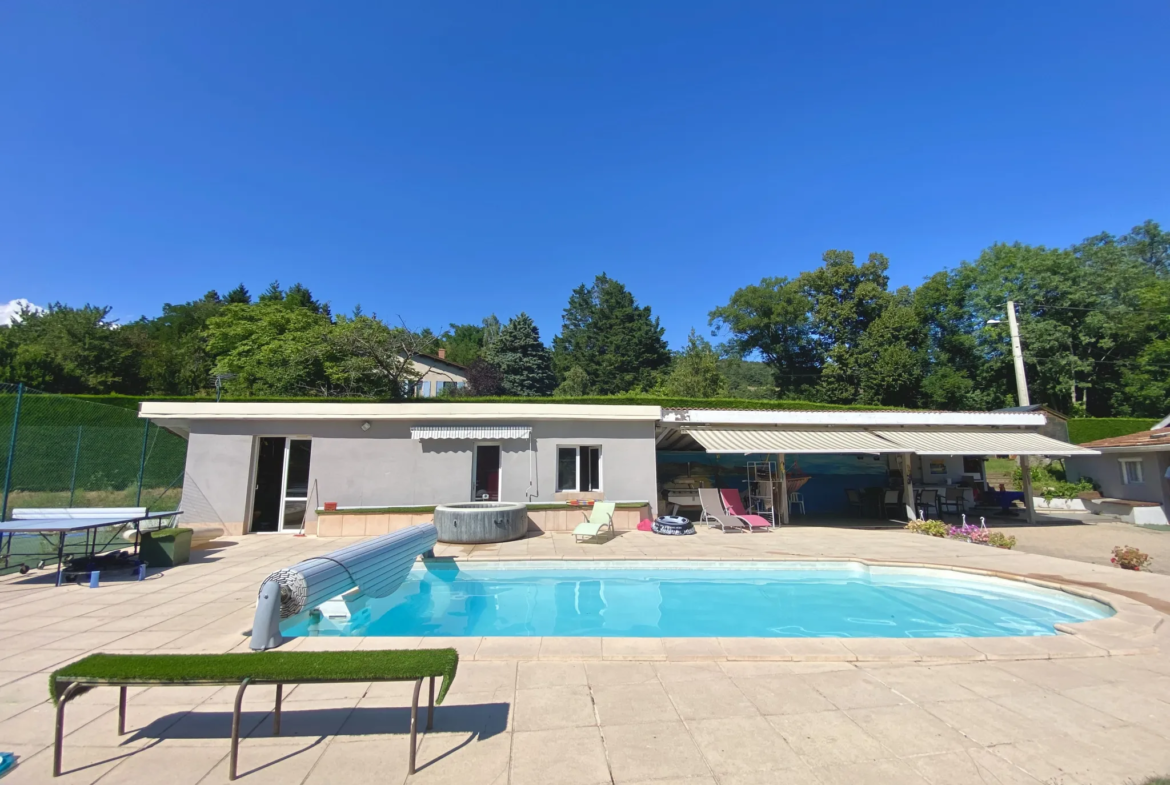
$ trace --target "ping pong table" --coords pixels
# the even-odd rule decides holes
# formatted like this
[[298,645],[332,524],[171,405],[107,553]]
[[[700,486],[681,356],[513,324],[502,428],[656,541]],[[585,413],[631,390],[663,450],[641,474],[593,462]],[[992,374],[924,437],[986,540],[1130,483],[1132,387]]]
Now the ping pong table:
[[46,541],[52,543],[52,535],[57,535],[57,570],[56,585],[60,587],[66,551],[66,537],[71,534],[85,533],[85,541],[80,556],[91,561],[96,558],[99,548],[99,528],[117,527],[112,534],[100,547],[102,551],[118,536],[127,525],[133,524],[135,529],[134,556],[137,558],[140,526],[143,521],[170,517],[182,514],[181,510],[143,514],[142,515],[100,518],[95,517],[13,520],[0,522],[0,536],[7,534],[7,547],[0,561],[6,566],[11,558],[13,537],[17,534],[39,535]]

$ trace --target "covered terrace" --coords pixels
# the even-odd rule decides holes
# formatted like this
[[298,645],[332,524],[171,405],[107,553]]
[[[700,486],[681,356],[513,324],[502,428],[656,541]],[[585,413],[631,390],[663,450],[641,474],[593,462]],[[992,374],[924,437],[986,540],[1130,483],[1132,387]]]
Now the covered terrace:
[[997,456],[1050,456],[1092,455],[1094,451],[1039,434],[1046,416],[1041,412],[791,411],[743,411],[700,409],[665,409],[655,437],[660,498],[666,511],[698,507],[697,487],[738,487],[748,506],[787,525],[795,515],[895,519],[917,518],[921,509],[930,517],[980,510],[1004,510],[1010,500],[1021,497],[1029,523],[1035,514],[1030,473],[1023,474],[1023,493],[1015,496],[988,487],[985,458]]

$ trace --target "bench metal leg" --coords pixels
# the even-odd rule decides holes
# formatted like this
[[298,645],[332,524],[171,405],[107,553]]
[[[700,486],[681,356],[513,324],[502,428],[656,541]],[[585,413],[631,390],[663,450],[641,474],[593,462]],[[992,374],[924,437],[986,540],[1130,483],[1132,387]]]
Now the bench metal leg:
[[408,768],[408,775],[415,775],[416,765],[417,737],[417,718],[419,697],[423,681],[420,677],[415,683],[412,701],[410,727],[410,744]]
[[70,683],[59,697],[56,712],[53,767],[53,777],[61,776],[62,762],[62,752],[64,729],[65,706],[80,689],[80,684]]
[[126,708],[127,702],[127,686],[121,686],[120,688],[118,718],[118,726],[117,731],[119,736],[124,735],[125,733]]
[[435,677],[429,677],[429,694],[428,713],[426,729],[429,730],[433,730],[433,716],[434,708],[435,686]]
[[235,699],[233,712],[231,744],[229,762],[229,774],[228,779],[234,781],[237,777],[238,750],[240,730],[240,719],[243,696],[250,681],[248,677],[241,682]]
[[282,690],[283,684],[276,684],[276,695],[273,725],[273,735],[276,736],[280,735],[281,723]]

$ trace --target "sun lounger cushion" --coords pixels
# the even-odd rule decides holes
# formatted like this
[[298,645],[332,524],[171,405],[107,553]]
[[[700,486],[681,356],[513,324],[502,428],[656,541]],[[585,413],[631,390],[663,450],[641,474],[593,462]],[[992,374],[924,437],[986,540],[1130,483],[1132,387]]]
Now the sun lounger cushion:
[[727,512],[739,518],[752,528],[772,528],[772,523],[762,516],[747,513],[737,489],[720,489],[720,494]]

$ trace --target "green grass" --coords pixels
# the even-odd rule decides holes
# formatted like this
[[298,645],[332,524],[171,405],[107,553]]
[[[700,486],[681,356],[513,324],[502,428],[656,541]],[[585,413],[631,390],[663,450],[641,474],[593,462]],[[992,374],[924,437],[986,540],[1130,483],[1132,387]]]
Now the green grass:
[[435,703],[441,704],[456,674],[459,655],[454,648],[444,649],[397,651],[297,652],[270,652],[258,653],[140,655],[94,654],[54,672],[49,679],[50,694],[55,704],[64,683],[73,680],[112,682],[157,682],[161,683],[240,682],[245,678],[270,683],[395,680],[410,681],[425,677],[442,676],[443,682]]
[[[436,505],[422,506],[380,507],[368,507],[341,509],[328,511],[319,507],[316,512],[319,516],[353,514],[418,514],[433,513]],[[585,510],[589,507],[582,505],[572,505],[562,502],[552,503],[530,503],[525,506],[530,511],[565,510]],[[649,502],[618,502],[615,509],[640,509],[646,506]]]
[[1159,421],[1155,419],[1131,418],[1080,418],[1068,420],[1069,437],[1071,442],[1075,444],[1081,444],[1092,441],[1126,435],[1151,429]]

